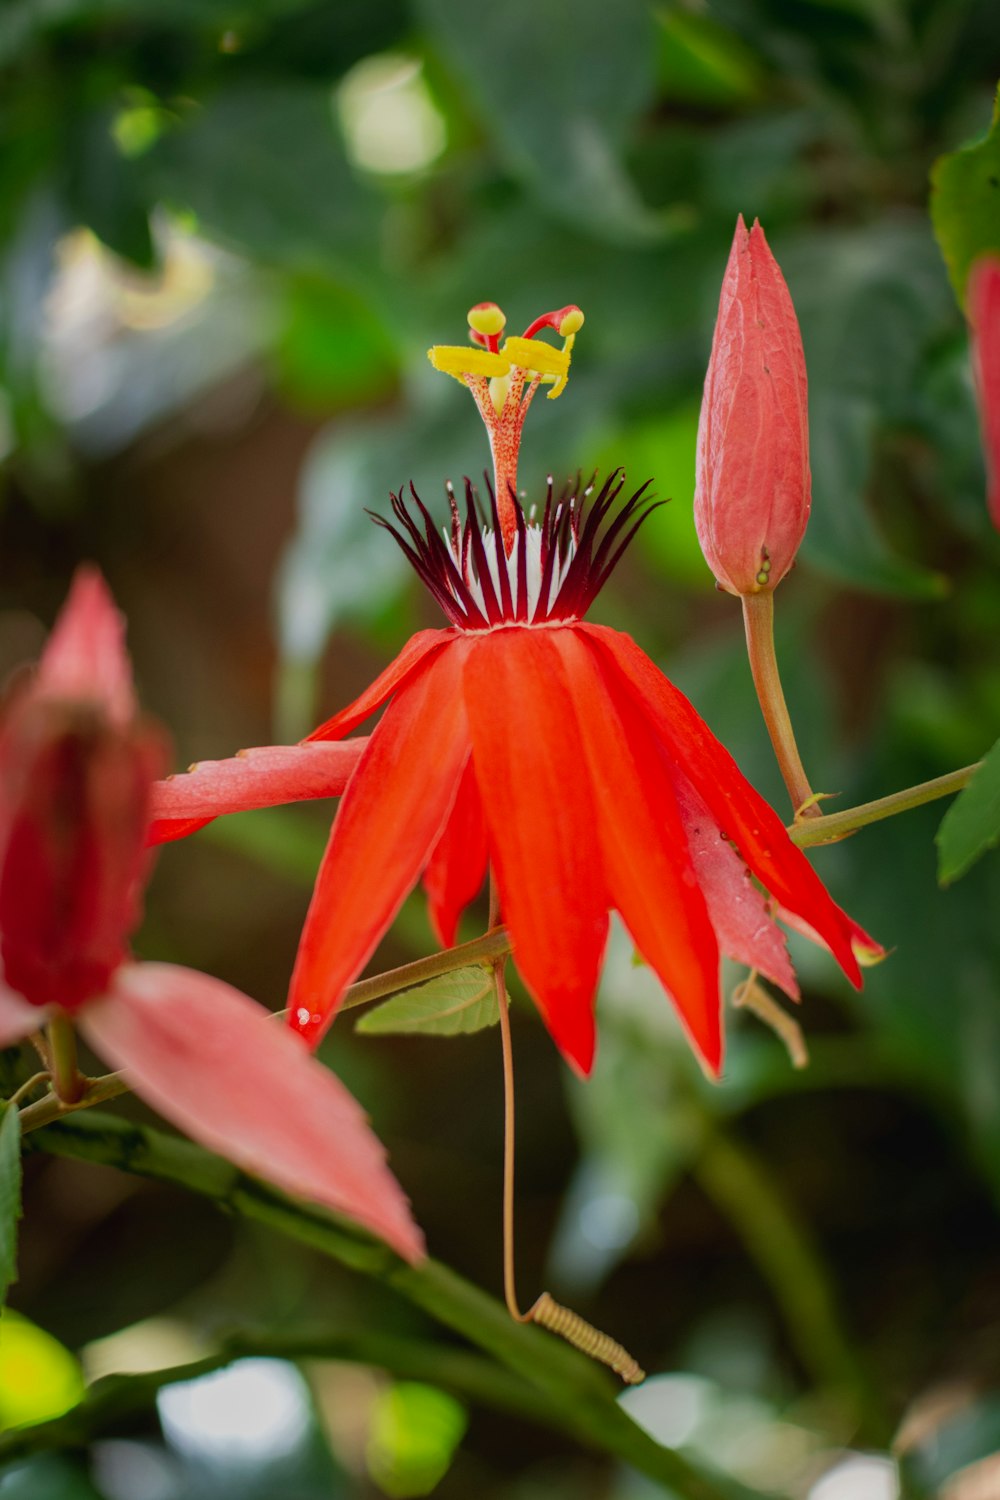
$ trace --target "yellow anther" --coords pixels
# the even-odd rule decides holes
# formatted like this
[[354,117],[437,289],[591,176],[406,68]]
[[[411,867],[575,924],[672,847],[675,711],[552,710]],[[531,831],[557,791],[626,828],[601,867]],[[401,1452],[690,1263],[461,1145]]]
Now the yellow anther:
[[468,324],[473,331],[487,337],[498,335],[506,325],[506,316],[497,304],[489,302],[484,302],[474,306],[468,313]]
[[569,365],[569,356],[565,350],[559,350],[539,340],[511,337],[504,341],[502,352],[511,364],[543,378],[565,378]]
[[428,357],[434,368],[461,380],[467,375],[479,376],[490,378],[508,375],[512,361],[505,356],[473,346],[433,346],[428,352]]
[[561,337],[568,338],[577,333],[585,321],[583,312],[579,308],[574,306],[567,313],[560,323],[557,331]]

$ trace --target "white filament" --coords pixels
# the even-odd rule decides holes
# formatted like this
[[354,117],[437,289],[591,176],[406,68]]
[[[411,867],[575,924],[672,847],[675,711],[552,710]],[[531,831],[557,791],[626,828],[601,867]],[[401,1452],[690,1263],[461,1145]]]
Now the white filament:
[[[530,520],[525,527],[523,537],[526,559],[525,575],[527,599],[527,620],[545,617],[557,597],[575,553],[576,544],[571,532],[564,558],[557,557],[553,565],[549,584],[542,598],[542,529]],[[504,569],[508,578],[515,612],[519,604],[518,585],[519,557],[522,539],[518,539],[510,556],[506,554],[502,541],[494,530],[484,527],[481,534],[485,557],[496,598],[500,601],[500,568]],[[484,614],[488,614],[481,583],[470,567],[469,574],[465,581],[471,595]],[[458,570],[462,573],[461,540],[456,547],[450,533],[445,531],[445,541]],[[554,519],[558,520],[560,506]],[[470,563],[474,562],[470,552]]]

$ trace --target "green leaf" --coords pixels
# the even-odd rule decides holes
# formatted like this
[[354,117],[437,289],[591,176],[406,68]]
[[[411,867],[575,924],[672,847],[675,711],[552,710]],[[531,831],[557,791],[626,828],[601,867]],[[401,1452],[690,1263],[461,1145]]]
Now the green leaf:
[[366,1034],[403,1034],[422,1033],[446,1036],[473,1033],[497,1023],[498,1009],[491,973],[480,965],[456,970],[398,994],[360,1018],[355,1029]]
[[169,202],[194,211],[203,229],[264,262],[328,272],[345,257],[370,258],[375,225],[373,201],[366,196],[350,171],[334,123],[328,89],[302,84],[240,83],[193,108],[181,125],[163,137],[144,158],[160,192]]
[[17,1108],[6,1105],[0,1118],[0,1307],[5,1301],[7,1290],[16,1277],[17,1224],[21,1214],[21,1167],[19,1114]]
[[142,269],[151,269],[156,261],[149,223],[150,200],[141,165],[124,153],[113,132],[114,122],[121,111],[115,106],[105,106],[76,119],[67,144],[66,161],[66,195],[71,209],[111,250]]
[[900,424],[912,385],[927,351],[950,327],[955,311],[932,238],[922,227],[883,224],[858,230],[810,232],[777,253],[789,285],[801,326],[809,377],[809,409],[813,504],[802,556],[832,576],[872,592],[915,598],[939,597],[945,589],[942,578],[894,554],[868,505],[873,460],[884,434]]
[[560,212],[613,239],[639,241],[663,237],[667,223],[643,204],[621,160],[632,124],[652,101],[657,35],[651,13],[641,0],[618,0],[611,25],[605,0],[505,0],[505,4],[471,5],[465,0],[421,0],[419,8],[431,33],[453,61],[508,168]]
[[939,878],[942,884],[949,884],[960,876],[989,848],[1000,842],[1000,740],[989,752],[970,783],[952,804],[941,823],[937,836],[939,859]]
[[660,29],[659,62],[659,80],[664,93],[672,102],[689,102],[700,105],[722,107],[755,102],[762,96],[765,84],[763,70],[751,49],[734,33],[707,14],[694,13],[675,4],[654,7],[654,14]]
[[990,251],[1000,253],[1000,92],[998,88],[991,127],[984,136],[937,160],[932,169],[930,209],[934,230],[959,302],[964,306],[966,282],[971,265],[978,256]]

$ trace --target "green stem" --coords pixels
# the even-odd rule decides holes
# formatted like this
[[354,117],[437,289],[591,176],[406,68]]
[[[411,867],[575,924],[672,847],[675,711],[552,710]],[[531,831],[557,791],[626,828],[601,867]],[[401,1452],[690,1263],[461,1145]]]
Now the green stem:
[[80,1100],[87,1082],[78,1069],[75,1029],[66,1015],[57,1015],[48,1024],[48,1038],[51,1061],[52,1086],[59,1105],[72,1107]]
[[754,1154],[730,1135],[708,1128],[703,1148],[691,1166],[694,1177],[738,1231],[774,1294],[800,1359],[819,1384],[828,1386],[851,1399],[854,1420],[862,1424],[867,1440],[885,1446],[891,1438],[891,1426],[841,1324],[834,1292],[820,1255],[808,1231]]
[[797,746],[780,679],[774,645],[773,620],[773,590],[766,589],[757,594],[741,596],[749,661],[755,687],[772,745],[797,818],[810,819],[820,816]]
[[491,968],[497,959],[506,957],[511,952],[511,943],[506,928],[497,927],[468,942],[360,981],[349,987],[341,1004],[342,1009],[364,1004],[438,977],[459,968],[478,964]]
[[855,807],[827,814],[808,823],[793,824],[788,830],[791,838],[801,848],[840,840],[871,824],[960,791],[969,784],[981,763],[975,763],[920,784]]
[[624,1462],[672,1490],[678,1500],[761,1500],[761,1494],[726,1478],[701,1472],[673,1450],[662,1446],[635,1424],[615,1401],[612,1382],[591,1361],[539,1329],[514,1323],[502,1305],[433,1259],[416,1266],[405,1265],[390,1250],[345,1221],[289,1199],[187,1141],[110,1116],[90,1113],[63,1118],[32,1137],[28,1148],[115,1166],[196,1192],[225,1210],[266,1224],[353,1269],[372,1276],[489,1355],[547,1403],[546,1420],[577,1441]]
[[22,1136],[67,1115],[117,1097],[130,1090],[121,1073],[114,1073],[95,1079],[87,1079],[80,1075],[81,1088],[75,1102],[66,1102],[54,1092],[21,1110],[20,1123]]

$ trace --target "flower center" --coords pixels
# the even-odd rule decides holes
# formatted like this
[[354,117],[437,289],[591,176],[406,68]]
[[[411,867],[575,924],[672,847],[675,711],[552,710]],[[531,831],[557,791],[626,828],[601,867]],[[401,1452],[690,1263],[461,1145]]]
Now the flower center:
[[[517,528],[514,509],[517,499],[517,462],[524,417],[540,385],[549,384],[548,399],[556,399],[566,387],[574,339],[585,319],[579,307],[572,305],[538,316],[521,337],[508,337],[501,347],[500,339],[507,317],[495,303],[479,303],[469,311],[468,322],[473,346],[433,346],[427,353],[434,367],[455,377],[470,389],[488,432],[494,468],[494,488],[505,552],[512,555]],[[544,330],[552,330],[564,341],[560,349],[536,337]]]
[[440,531],[411,484],[409,498],[395,494],[390,497],[396,525],[376,515],[372,518],[391,533],[451,622],[461,629],[479,631],[510,623],[543,624],[582,617],[640,526],[658,502],[650,502],[645,484],[612,514],[624,486],[624,473],[617,469],[604,482],[596,496],[594,479],[582,488],[579,482],[556,497],[550,476],[545,507],[541,517],[526,515],[518,499],[511,497],[515,541],[509,551],[503,546],[501,524],[495,492],[489,487],[490,515],[485,517],[470,480],[466,480],[464,517],[451,486],[447,486],[451,513],[451,527]]
[[[612,513],[624,487],[623,471],[612,472],[595,496],[595,480],[568,486],[557,496],[550,475],[543,513],[524,512],[516,488],[518,450],[525,414],[540,385],[550,384],[549,398],[557,397],[566,386],[573,343],[584,316],[574,304],[538,317],[520,338],[499,339],[507,319],[495,303],[480,303],[467,314],[474,347],[435,346],[428,353],[433,365],[469,387],[488,431],[494,465],[494,485],[486,479],[490,505],[485,508],[466,478],[464,515],[449,483],[450,527],[440,531],[411,484],[409,496],[391,495],[395,524],[376,515],[375,521],[390,531],[451,622],[463,630],[484,631],[505,624],[544,624],[582,617],[639,526],[654,507],[643,486]],[[535,338],[544,329],[552,329],[564,340],[561,350]]]

